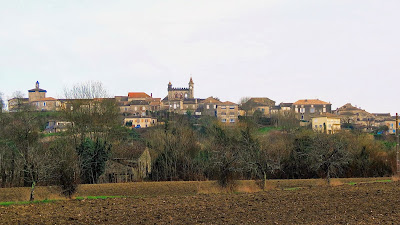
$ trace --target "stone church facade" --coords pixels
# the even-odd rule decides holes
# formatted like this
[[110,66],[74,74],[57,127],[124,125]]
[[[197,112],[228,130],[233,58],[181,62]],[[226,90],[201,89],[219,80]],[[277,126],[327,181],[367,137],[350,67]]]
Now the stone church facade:
[[169,82],[168,87],[168,99],[171,100],[179,100],[190,99],[194,99],[194,84],[192,78],[190,78],[189,84],[188,88],[175,88],[173,87],[171,82]]

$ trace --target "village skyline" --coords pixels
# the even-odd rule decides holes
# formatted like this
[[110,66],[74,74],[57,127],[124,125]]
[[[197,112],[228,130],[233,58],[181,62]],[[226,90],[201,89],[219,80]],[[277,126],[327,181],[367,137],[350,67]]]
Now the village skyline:
[[[353,106],[362,110],[364,110],[370,113],[389,113],[393,116],[396,116],[396,111],[369,111],[367,105],[366,107],[359,105],[355,102],[347,102],[340,104],[331,103],[336,101],[332,101],[328,99],[324,99],[317,97],[306,98],[304,97],[293,97],[294,101],[279,101],[274,99],[267,95],[261,96],[250,96],[245,94],[237,100],[232,100],[228,97],[223,99],[239,104],[240,104],[242,99],[259,98],[269,98],[275,101],[278,106],[281,103],[292,103],[298,100],[303,99],[316,99],[325,101],[332,104],[332,111],[343,106],[350,103]],[[160,98],[162,99],[168,95],[167,85],[164,85],[164,95],[157,96],[155,93],[163,92],[158,90],[154,92],[150,90],[132,90],[124,92],[120,90],[121,91],[117,92],[122,94],[114,94],[110,92],[107,88],[107,84],[100,81],[84,81],[80,83],[71,84],[73,85],[86,84],[92,82],[98,82],[102,84],[106,89],[108,96],[109,97],[113,98],[117,96],[123,96],[127,95],[132,92],[143,92],[155,98]],[[28,94],[27,90],[32,88],[35,86],[31,84],[32,85],[24,90],[15,90],[12,94],[6,95],[3,92],[3,100],[6,105],[6,108],[8,108],[8,100],[16,96],[12,95],[18,94],[22,94],[22,97],[27,98]],[[56,90],[56,95],[53,94],[50,88],[45,87],[49,97],[57,99],[62,99],[66,98],[65,93],[66,90],[71,87],[64,86],[62,89],[61,95],[59,90]],[[211,97],[221,99],[221,97],[210,93],[200,97],[197,93],[199,89],[205,93],[203,89],[197,85],[195,92],[196,98],[205,99]],[[174,85],[174,87],[181,88],[186,88],[187,84],[188,83],[180,85]],[[42,83],[40,81],[41,87],[44,87]],[[173,83],[170,80],[169,83]],[[181,82],[175,82],[178,83],[183,83]]]
[[166,92],[166,85],[170,80],[174,86],[185,86],[189,77],[193,75],[196,85],[196,96],[205,98],[211,95],[234,102],[245,96],[268,97],[278,102],[293,102],[299,99],[321,99],[332,102],[334,109],[349,102],[370,112],[400,112],[400,105],[394,102],[398,93],[397,79],[400,72],[399,64],[396,60],[400,49],[400,32],[395,28],[400,17],[395,9],[400,8],[400,1],[367,1],[353,0],[344,2],[336,1],[250,1],[212,1],[192,2],[182,1],[150,2],[118,0],[111,5],[104,2],[84,1],[53,2],[43,1],[9,1],[3,2],[0,11],[0,80],[1,90],[7,100],[15,90],[24,91],[31,88],[38,79],[52,97],[63,97],[63,88],[90,80],[101,81],[107,90],[114,95],[122,95],[128,92],[144,91],[163,98]]

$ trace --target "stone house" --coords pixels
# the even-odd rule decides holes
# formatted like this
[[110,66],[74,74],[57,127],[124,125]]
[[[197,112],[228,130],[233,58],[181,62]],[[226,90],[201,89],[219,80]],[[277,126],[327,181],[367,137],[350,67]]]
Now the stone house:
[[53,133],[64,132],[68,130],[74,124],[71,122],[66,121],[62,121],[50,120],[52,121],[48,121],[45,130],[46,133]]
[[151,160],[151,156],[148,147],[140,150],[132,150],[132,158],[115,158],[109,159],[106,163],[105,172],[101,175],[99,179],[101,183],[113,183],[128,182],[139,181],[143,180],[147,178],[151,172],[152,164]]
[[265,97],[260,97],[256,98],[251,98],[247,101],[241,105],[241,107],[245,112],[246,115],[251,116],[255,111],[259,111],[262,112],[262,115],[269,117],[271,113],[271,109],[275,107],[275,101]]
[[312,129],[315,131],[328,134],[333,134],[341,130],[341,122],[339,117],[335,115],[329,113],[325,113],[325,114],[318,116],[313,117],[312,120]]
[[146,117],[128,117],[124,119],[124,125],[133,128],[144,128],[151,127],[157,125],[157,120],[156,118]]
[[[386,120],[384,123],[384,125],[388,127],[388,131],[386,131],[390,134],[396,134],[396,120]],[[399,126],[400,128],[400,124],[399,122]]]
[[221,104],[222,102],[212,96],[200,101],[199,108],[199,112],[201,112],[201,115],[212,116],[218,117],[217,116],[217,106]]
[[238,122],[238,104],[233,103],[228,101],[224,102],[222,102],[217,105],[216,115],[219,121],[223,123],[230,124],[234,124]]
[[50,97],[46,97],[48,98],[44,98],[33,101],[30,102],[30,104],[34,106],[38,111],[58,111],[62,109],[62,104],[60,100]]
[[294,111],[297,116],[299,120],[306,121],[310,121],[311,118],[320,115],[324,113],[331,113],[331,103],[326,102],[318,99],[303,99],[297,101],[293,103],[292,107],[292,111]]

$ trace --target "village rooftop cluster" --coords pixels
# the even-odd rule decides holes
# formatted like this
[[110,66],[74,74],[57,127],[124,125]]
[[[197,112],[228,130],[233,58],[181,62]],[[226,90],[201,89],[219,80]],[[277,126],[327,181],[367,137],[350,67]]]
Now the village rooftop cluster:
[[[216,117],[222,123],[232,125],[236,124],[241,116],[252,116],[256,112],[263,117],[270,118],[277,115],[282,116],[293,116],[298,119],[301,126],[310,126],[315,130],[327,133],[334,133],[343,128],[357,128],[366,132],[385,126],[388,128],[383,131],[379,131],[389,134],[394,134],[396,125],[395,118],[389,113],[370,113],[349,103],[346,104],[332,111],[331,103],[317,99],[301,99],[293,103],[284,103],[276,104],[276,102],[266,97],[251,97],[238,104],[213,97],[209,97],[205,99],[196,98],[194,94],[194,83],[191,77],[187,87],[183,88],[174,87],[170,81],[167,90],[167,95],[164,99],[154,97],[144,92],[130,92],[125,96],[115,96],[114,98],[118,105],[121,113],[124,117],[124,125],[134,128],[146,128],[158,124],[157,118],[153,116],[155,112],[165,111],[172,112],[179,114],[190,114],[197,117],[206,116]],[[38,80],[34,89],[28,90],[28,98],[13,98],[8,101],[8,107],[10,112],[15,111],[18,105],[25,104],[29,104],[34,107],[36,111],[59,111],[65,108],[69,101],[73,101],[73,99],[58,99],[46,96],[47,91],[40,88]],[[51,132],[57,132],[56,125],[60,127],[67,122],[61,122],[53,121],[49,123]]]

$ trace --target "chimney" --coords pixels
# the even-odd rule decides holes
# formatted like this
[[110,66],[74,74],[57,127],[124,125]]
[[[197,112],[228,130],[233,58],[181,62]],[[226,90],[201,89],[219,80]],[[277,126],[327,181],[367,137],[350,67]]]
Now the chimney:
[[153,95],[152,94],[151,92],[151,99]]

